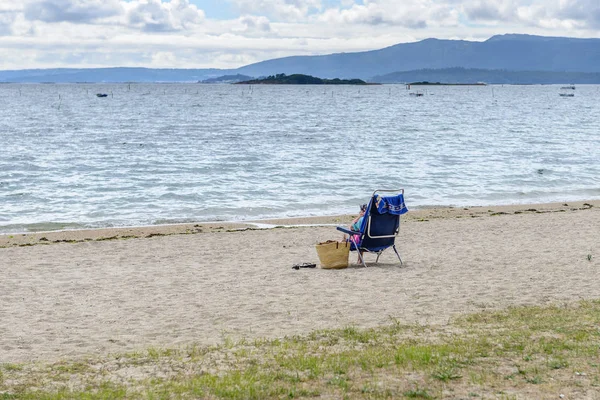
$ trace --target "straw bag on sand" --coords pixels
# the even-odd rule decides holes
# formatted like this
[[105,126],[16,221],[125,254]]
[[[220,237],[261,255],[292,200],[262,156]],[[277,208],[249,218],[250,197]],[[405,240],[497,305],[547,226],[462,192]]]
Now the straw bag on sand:
[[330,240],[330,241],[319,243],[316,245],[316,249],[322,269],[342,269],[348,267],[348,260],[350,248],[350,242],[339,242]]

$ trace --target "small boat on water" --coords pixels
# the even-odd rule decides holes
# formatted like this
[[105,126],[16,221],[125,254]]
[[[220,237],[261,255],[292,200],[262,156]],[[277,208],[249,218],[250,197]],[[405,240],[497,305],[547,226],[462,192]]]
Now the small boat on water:
[[96,96],[101,98],[109,96],[107,95],[109,94],[102,93],[97,93]]
[[564,97],[574,97],[574,93],[575,87],[574,85],[570,85],[566,86],[560,87],[561,91],[559,94],[559,96]]
[[410,92],[409,94],[410,96],[419,97],[423,96],[425,95],[421,92],[417,92],[419,91],[415,92]]

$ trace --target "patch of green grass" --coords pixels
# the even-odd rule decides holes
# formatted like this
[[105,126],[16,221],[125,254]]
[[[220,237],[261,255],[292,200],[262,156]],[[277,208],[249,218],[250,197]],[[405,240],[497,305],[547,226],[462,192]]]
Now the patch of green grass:
[[324,364],[322,357],[316,355],[300,354],[293,356],[289,356],[289,354],[284,353],[276,358],[277,363],[280,368],[292,371],[296,371],[303,374],[307,374],[310,379],[314,379],[322,376]]
[[369,330],[359,329],[355,327],[350,326],[343,329],[342,332],[342,338],[349,341],[354,341],[360,343],[367,343],[372,340],[373,340],[375,335],[373,330]]
[[331,385],[336,386],[345,391],[347,391],[349,387],[348,377],[341,375],[336,375],[327,380],[327,384]]
[[413,399],[431,399],[435,398],[425,389],[422,389],[416,388],[418,389],[413,389],[403,392],[403,396],[406,398]]
[[3,369],[6,371],[22,371],[24,368],[24,366],[20,364],[6,363],[1,365],[2,369]]
[[456,368],[449,366],[445,366],[441,368],[436,370],[432,375],[434,378],[444,382],[447,382],[451,380],[455,380],[463,377],[458,373]]
[[67,362],[63,364],[57,364],[53,366],[54,370],[59,373],[70,374],[80,374],[85,373],[90,371],[90,365],[84,362]]
[[[166,349],[151,347],[146,350],[146,352],[145,356],[151,360],[157,360],[161,358],[168,357],[172,356],[179,353],[179,352],[173,349]],[[144,357],[144,354],[142,352],[141,357]]]
[[527,383],[534,384],[540,384],[543,382],[541,377],[539,376],[533,376],[535,377],[525,379]]
[[[318,396],[329,398],[444,398],[446,392],[460,398],[472,397],[491,398],[548,398],[555,395],[557,386],[593,394],[600,386],[600,346],[600,301],[584,301],[577,304],[545,307],[516,307],[497,312],[483,312],[458,318],[446,326],[401,325],[397,320],[381,328],[363,329],[352,326],[337,330],[316,331],[308,335],[271,340],[265,339],[234,341],[226,336],[220,346],[190,346],[179,349],[149,348],[143,351],[91,359],[66,361],[53,364],[4,364],[0,369],[0,393],[20,399],[151,399],[184,398],[233,399],[294,399]],[[583,371],[579,377],[571,371]]]
[[407,344],[409,345],[402,346],[397,349],[394,358],[395,364],[401,366],[411,366],[414,368],[422,368],[439,362],[440,359],[449,356],[449,348],[445,345],[415,344]]
[[548,368],[556,370],[561,369],[568,367],[568,362],[563,359],[553,359],[548,361]]

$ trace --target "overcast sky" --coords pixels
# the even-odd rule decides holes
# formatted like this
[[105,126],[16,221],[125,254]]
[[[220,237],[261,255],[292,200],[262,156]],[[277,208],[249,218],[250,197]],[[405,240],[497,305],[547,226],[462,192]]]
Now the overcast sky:
[[325,54],[369,50],[433,37],[444,39],[484,40],[496,34],[524,33],[541,35],[600,38],[600,0],[48,0],[0,0],[0,69],[137,66],[160,68],[233,68],[268,59],[291,55]]

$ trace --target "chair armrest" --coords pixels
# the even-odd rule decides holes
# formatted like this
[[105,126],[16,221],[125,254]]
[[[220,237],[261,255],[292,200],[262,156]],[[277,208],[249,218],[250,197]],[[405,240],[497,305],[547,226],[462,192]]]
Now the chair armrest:
[[360,234],[360,232],[354,231],[351,230],[343,227],[337,226],[339,227],[336,227],[337,230],[350,235]]

